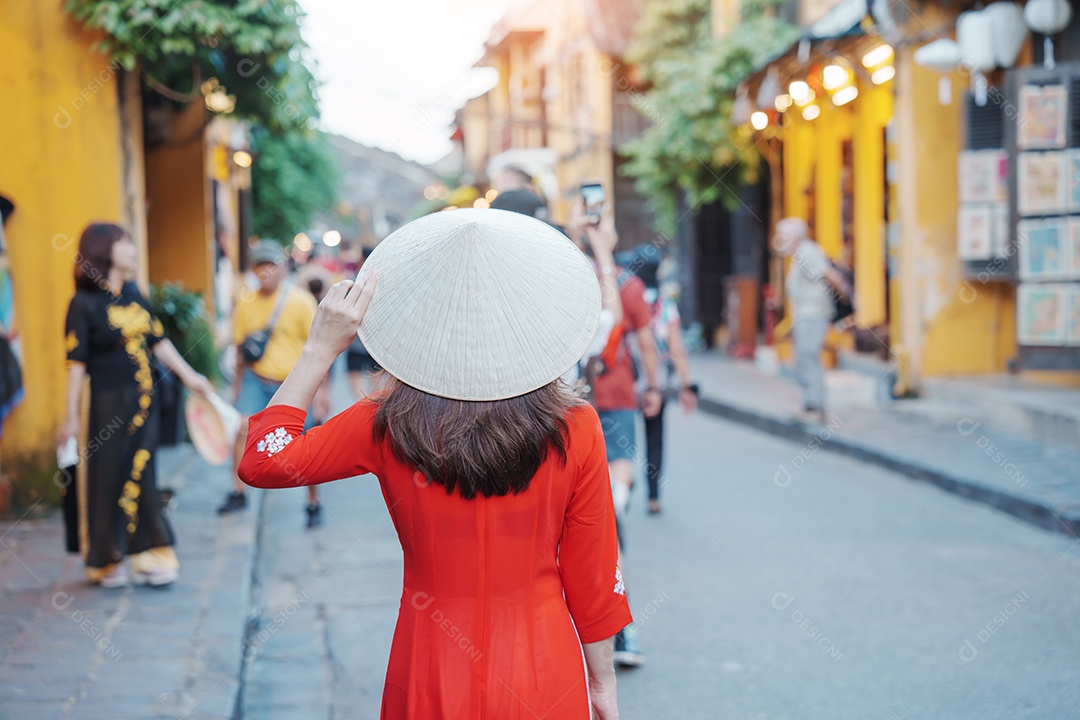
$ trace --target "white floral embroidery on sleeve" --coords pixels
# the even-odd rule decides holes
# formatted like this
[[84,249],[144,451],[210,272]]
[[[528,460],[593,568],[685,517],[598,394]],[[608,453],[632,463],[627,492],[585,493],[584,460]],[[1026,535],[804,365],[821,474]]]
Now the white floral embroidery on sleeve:
[[625,595],[625,587],[621,570],[618,566],[616,566],[614,592],[616,594]]
[[293,436],[285,431],[284,427],[280,427],[275,430],[265,435],[263,439],[258,442],[256,448],[258,452],[265,452],[269,457],[280,451],[293,440]]

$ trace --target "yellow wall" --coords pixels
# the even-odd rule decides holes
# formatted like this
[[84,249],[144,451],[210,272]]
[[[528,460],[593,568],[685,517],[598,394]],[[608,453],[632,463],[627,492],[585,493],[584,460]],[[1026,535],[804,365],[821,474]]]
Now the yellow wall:
[[[612,147],[610,137],[612,126],[612,74],[615,70],[615,61],[599,53],[590,43],[581,47],[581,65],[586,71],[583,76],[585,109],[570,107],[562,93],[551,107],[550,117],[563,129],[549,134],[549,144],[559,157],[556,169],[561,193],[553,204],[552,212],[557,221],[564,222],[568,219],[572,203],[577,201],[578,189],[583,182],[598,181],[602,183],[613,211],[617,212],[613,195],[614,179]],[[575,80],[565,66],[554,70],[560,73],[559,83],[564,87]]]
[[854,262],[856,297],[856,321],[858,326],[870,328],[883,324],[886,320],[885,194],[884,159],[884,130],[893,114],[892,83],[879,86],[861,80],[859,97],[854,101],[853,136],[854,172],[855,176],[853,217],[856,248]]
[[842,193],[841,189],[842,143],[851,137],[851,118],[850,105],[838,108],[831,103],[822,101],[820,105],[822,109],[821,115],[812,122],[816,125],[817,135],[814,148],[816,152],[815,173],[815,226],[813,230],[816,239],[826,254],[832,258],[840,258],[843,246],[842,237]]
[[818,126],[793,116],[791,125],[783,131],[783,169],[784,189],[783,216],[806,218],[809,212],[809,192],[813,184],[813,176],[815,164],[816,130]]
[[941,309],[928,329],[921,350],[922,376],[927,377],[949,374],[975,374],[1004,372],[1008,359],[1016,354],[1015,331],[1015,289],[1011,283],[990,283],[983,285],[962,285],[957,295]]
[[172,134],[174,138],[193,138],[188,144],[150,149],[146,155],[146,191],[149,207],[148,216],[149,274],[151,283],[181,282],[187,289],[202,293],[209,303],[213,296],[211,283],[213,258],[210,252],[212,236],[212,200],[207,172],[203,133],[199,131],[205,120],[205,111],[201,103],[193,103],[174,119]]
[[898,52],[896,116],[898,133],[900,237],[897,298],[900,306],[893,308],[893,348],[902,356],[903,384],[917,387],[921,378],[941,375],[1004,372],[1008,358],[1015,354],[1015,309],[1011,284],[974,285],[964,280],[956,242],[958,199],[957,159],[962,146],[961,98],[967,82],[957,73],[953,75],[953,101],[944,107],[937,98],[940,73],[914,64],[912,48]]
[[549,93],[542,100],[548,125],[546,146],[555,152],[558,192],[549,199],[553,219],[564,223],[582,182],[598,180],[604,184],[613,206],[614,161],[611,146],[613,74],[619,71],[618,63],[598,52],[589,36],[584,6],[572,0],[554,0],[549,5],[537,3],[534,11],[514,23],[512,17],[503,21],[508,27],[543,32],[541,39],[522,33],[508,33],[496,48],[490,48],[483,63],[497,70],[500,80],[486,96],[490,115],[489,147],[486,154],[467,146],[472,138],[481,136],[486,122],[471,119],[470,111],[477,103],[473,101],[466,105],[466,148],[470,164],[477,163],[480,157],[488,158],[504,150],[501,140],[506,117],[527,121],[511,125],[512,148],[541,148],[542,134],[537,124],[540,118],[540,104],[536,102],[515,102],[514,89],[520,87],[535,90],[539,84],[539,68],[544,66]]
[[138,187],[125,194],[124,176],[132,177],[131,160],[140,165],[141,142],[128,144],[128,159],[122,151],[117,79],[103,57],[90,49],[93,39],[63,13],[61,2],[23,2],[7,4],[0,27],[0,63],[6,70],[0,77],[0,92],[5,108],[0,124],[0,191],[18,206],[5,228],[15,292],[18,325],[22,346],[26,400],[7,421],[4,436],[4,456],[51,449],[56,426],[64,413],[64,319],[73,288],[72,272],[78,237],[85,225],[96,220],[135,222],[131,229],[136,239],[142,235],[130,198],[139,196]]

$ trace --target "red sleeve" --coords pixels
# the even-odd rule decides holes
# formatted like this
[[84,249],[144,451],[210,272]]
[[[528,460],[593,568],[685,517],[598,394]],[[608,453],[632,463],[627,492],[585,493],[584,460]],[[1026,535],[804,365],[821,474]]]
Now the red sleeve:
[[624,320],[628,331],[636,331],[649,325],[652,313],[649,306],[644,297],[645,287],[643,282],[635,276],[625,283],[620,290],[620,299],[623,306]]
[[383,464],[382,448],[374,442],[372,428],[377,405],[369,401],[360,401],[323,424],[303,433],[306,411],[284,405],[274,405],[250,417],[247,442],[238,471],[239,478],[251,487],[278,488],[317,484],[369,473],[379,473]]
[[572,443],[580,448],[573,454],[577,456],[577,477],[566,512],[559,551],[559,569],[568,606],[582,643],[598,642],[614,635],[632,621],[619,566],[615,517],[604,440],[599,418],[592,406],[586,406],[571,418]]

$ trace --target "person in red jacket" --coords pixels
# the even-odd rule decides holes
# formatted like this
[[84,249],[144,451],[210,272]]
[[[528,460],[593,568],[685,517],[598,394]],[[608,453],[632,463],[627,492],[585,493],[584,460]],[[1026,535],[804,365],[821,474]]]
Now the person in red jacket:
[[[264,411],[252,416],[239,476],[251,487],[296,487],[372,473],[377,478],[404,552],[404,584],[382,700],[382,718],[397,720],[535,720],[617,719],[612,637],[632,621],[620,568],[604,438],[598,414],[559,380],[590,345],[600,318],[600,289],[589,261],[560,233],[538,220],[505,211],[468,209],[430,215],[400,228],[377,247],[355,281],[334,284],[320,304],[301,358]],[[390,378],[388,387],[304,434],[305,411],[332,362],[357,336]]]

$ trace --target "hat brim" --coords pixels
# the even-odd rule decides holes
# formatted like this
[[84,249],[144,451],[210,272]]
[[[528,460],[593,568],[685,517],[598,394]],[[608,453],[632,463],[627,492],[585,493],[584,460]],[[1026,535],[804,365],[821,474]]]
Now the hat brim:
[[437,396],[466,401],[495,401],[520,396],[555,381],[578,363],[595,335],[599,323],[601,302],[599,285],[591,263],[569,239],[540,220],[508,211],[466,209],[434,214],[409,223],[381,242],[365,263],[360,276],[379,270],[379,283],[357,335],[379,366],[404,383]]

